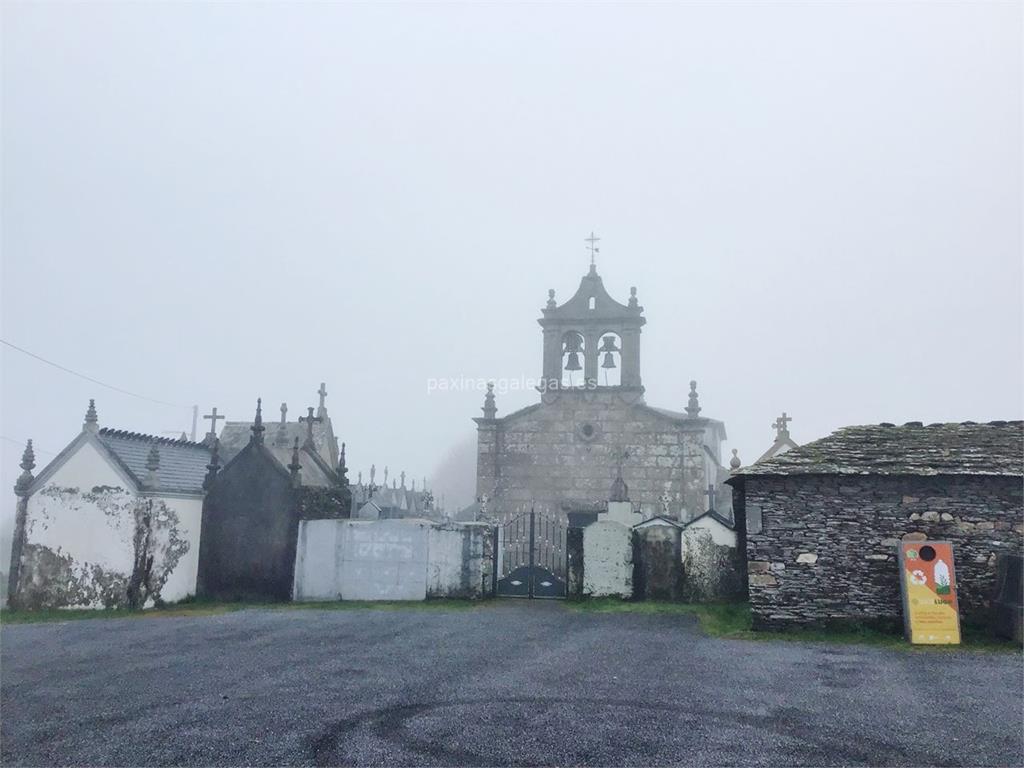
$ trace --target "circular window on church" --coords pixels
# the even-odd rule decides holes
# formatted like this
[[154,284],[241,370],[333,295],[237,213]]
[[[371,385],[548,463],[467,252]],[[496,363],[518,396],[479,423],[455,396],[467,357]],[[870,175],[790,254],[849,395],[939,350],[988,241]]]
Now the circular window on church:
[[600,434],[600,430],[598,426],[589,422],[585,422],[578,425],[576,431],[578,437],[585,442],[590,442],[598,438]]

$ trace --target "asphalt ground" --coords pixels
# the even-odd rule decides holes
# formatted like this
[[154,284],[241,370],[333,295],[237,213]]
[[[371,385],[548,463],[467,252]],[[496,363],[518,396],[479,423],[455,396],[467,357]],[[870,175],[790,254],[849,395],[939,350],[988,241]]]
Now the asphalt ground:
[[809,643],[726,640],[705,637],[692,616],[588,613],[544,601],[501,601],[470,610],[247,610],[211,616],[96,620],[5,626],[0,633],[0,757],[4,765],[752,765],[933,765],[1024,766],[1021,656],[1013,653],[929,652]]

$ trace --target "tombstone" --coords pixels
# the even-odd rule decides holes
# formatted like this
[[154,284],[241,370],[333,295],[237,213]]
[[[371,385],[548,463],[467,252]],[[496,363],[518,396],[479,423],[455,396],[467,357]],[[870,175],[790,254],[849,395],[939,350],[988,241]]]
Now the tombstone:
[[634,529],[634,593],[637,599],[678,601],[682,598],[683,577],[682,558],[682,528],[668,521],[658,518]]

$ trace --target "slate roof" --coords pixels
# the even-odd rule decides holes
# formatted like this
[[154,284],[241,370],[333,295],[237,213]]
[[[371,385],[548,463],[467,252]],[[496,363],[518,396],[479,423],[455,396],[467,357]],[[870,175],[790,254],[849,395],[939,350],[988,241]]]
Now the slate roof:
[[[324,464],[320,462],[307,450],[300,447],[299,453],[300,479],[302,487],[329,487],[335,484],[333,472],[328,472]],[[293,446],[286,447],[271,445],[265,442],[264,446],[286,472],[290,472],[289,466],[292,462],[293,454]]]
[[945,475],[1024,476],[1024,421],[994,421],[986,423],[941,423],[925,426],[917,421],[900,426],[885,424],[845,427],[824,438],[793,449],[769,459],[738,470],[733,476],[830,474],[853,475],[869,474],[930,476]]
[[[285,446],[289,451],[289,458],[284,464],[290,463],[290,452],[296,436],[302,446],[305,442],[308,432],[308,428],[305,422],[286,422],[282,431],[280,422],[265,422],[264,443],[270,448]],[[247,445],[252,435],[252,422],[239,422],[231,421],[224,424],[219,437],[220,443],[220,454],[224,462],[229,461]],[[332,443],[329,421],[319,423],[315,422],[313,429],[313,441],[317,451],[323,460],[332,466],[336,463],[336,448]]]
[[158,485],[156,490],[181,493],[202,493],[203,481],[207,471],[206,465],[210,462],[210,451],[206,445],[185,440],[154,436],[120,430],[104,428],[99,430],[97,437],[133,479],[142,487],[149,473],[146,464],[151,447],[155,444],[159,453],[159,467],[157,471]]

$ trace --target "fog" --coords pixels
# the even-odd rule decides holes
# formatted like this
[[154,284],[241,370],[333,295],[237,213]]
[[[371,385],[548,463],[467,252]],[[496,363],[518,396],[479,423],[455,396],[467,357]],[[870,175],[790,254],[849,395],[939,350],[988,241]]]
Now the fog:
[[[324,380],[335,431],[347,444],[351,480],[374,464],[430,481],[451,509],[472,501],[474,424],[484,397],[479,389],[428,391],[429,380],[537,377],[541,367],[540,311],[552,287],[561,302],[571,296],[590,263],[583,238],[593,231],[602,238],[596,264],[610,293],[624,302],[635,285],[647,317],[640,360],[648,404],[682,411],[691,378],[698,381],[704,415],[725,421],[731,447],[749,463],[769,446],[777,413],[789,411],[793,438],[804,443],[850,423],[1019,419],[1022,413],[1021,118],[1021,11],[1019,3],[564,5],[118,4],[4,3],[2,10],[2,338],[62,366],[146,399],[103,387],[2,346],[2,568],[7,570],[17,468],[25,438],[35,439],[38,471],[79,432],[89,397],[95,397],[101,425],[157,434],[191,431],[191,405],[248,420],[262,396],[273,420],[280,401],[302,413]],[[536,391],[499,393],[499,416],[538,400]]]

